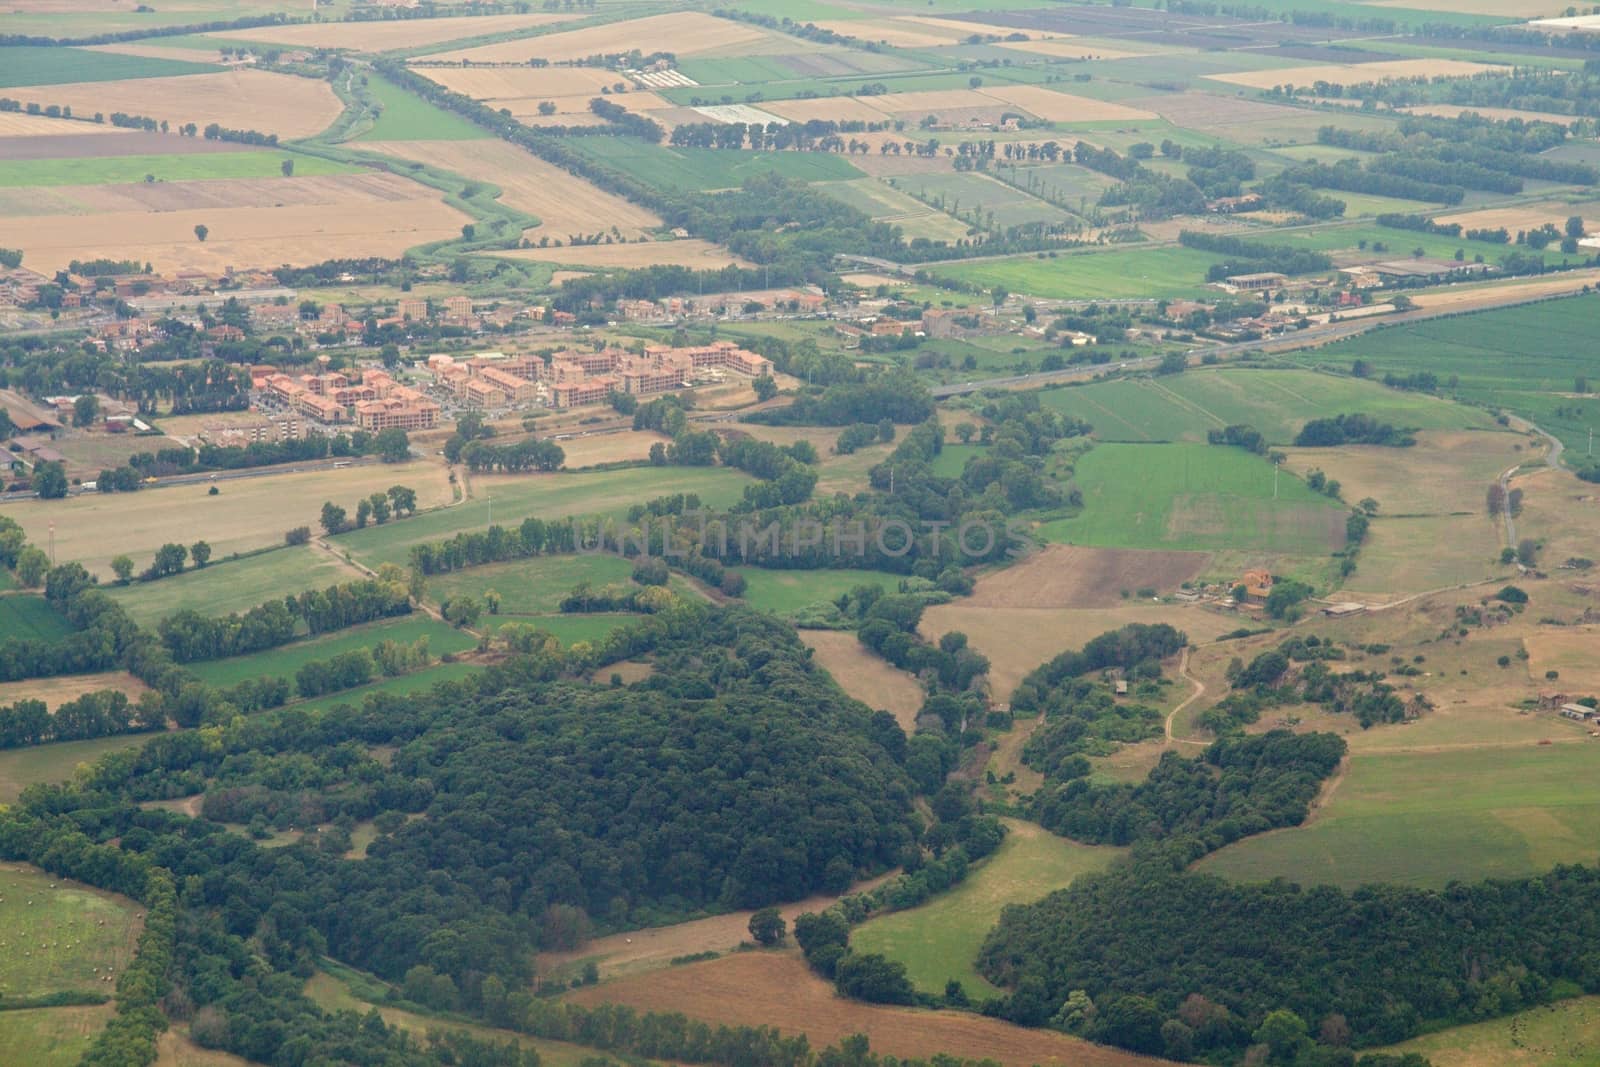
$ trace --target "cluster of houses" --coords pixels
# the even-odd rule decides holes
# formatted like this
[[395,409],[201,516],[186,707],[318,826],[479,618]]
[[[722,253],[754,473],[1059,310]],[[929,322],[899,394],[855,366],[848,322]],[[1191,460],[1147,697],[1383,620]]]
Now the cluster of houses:
[[[437,427],[442,406],[414,388],[402,384],[380,369],[366,369],[357,382],[344,373],[328,370],[325,356],[320,373],[295,376],[278,372],[273,367],[252,368],[252,387],[290,410],[323,424],[353,423],[361,429],[376,432],[388,429],[423,430]],[[299,435],[297,425],[292,436],[282,427],[273,427],[278,439]]]
[[808,289],[774,289],[757,291],[713,294],[692,297],[672,297],[659,300],[635,299],[621,299],[616,304],[618,320],[637,323],[664,325],[682,321],[703,320],[742,315],[756,309],[765,312],[787,311],[799,314],[819,314],[827,305],[827,298],[821,292]]

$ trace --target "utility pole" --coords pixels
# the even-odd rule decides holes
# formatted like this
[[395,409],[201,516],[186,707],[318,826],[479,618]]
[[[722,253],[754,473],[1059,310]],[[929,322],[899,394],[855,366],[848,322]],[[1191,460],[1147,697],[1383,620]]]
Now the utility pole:
[[1273,499],[1278,500],[1278,482],[1279,464],[1275,463],[1274,466],[1274,486]]

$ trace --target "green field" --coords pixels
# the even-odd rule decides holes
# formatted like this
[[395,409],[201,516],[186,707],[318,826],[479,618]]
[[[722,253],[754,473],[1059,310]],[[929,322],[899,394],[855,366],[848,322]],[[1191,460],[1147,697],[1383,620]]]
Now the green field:
[[1419,393],[1401,391],[1353,378],[1275,369],[1237,369],[1217,371],[1193,370],[1180,375],[1122,380],[1045,391],[1040,395],[1044,405],[1092,424],[1096,438],[1109,441],[1205,441],[1207,431],[1237,424],[1252,425],[1276,445],[1290,445],[1301,427],[1310,419],[1359,412],[1407,428],[1438,430],[1493,426],[1487,413]]
[[529,475],[494,479],[481,477],[474,480],[474,498],[457,505],[422,513],[414,517],[337,536],[332,544],[374,568],[385,561],[408,566],[411,545],[447,539],[458,532],[486,530],[492,516],[494,522],[511,528],[529,516],[547,520],[590,515],[622,515],[633,504],[676,493],[697,493],[707,508],[725,507],[738,500],[749,477],[733,468],[634,468],[600,472]]
[[1596,1049],[1600,1049],[1600,997],[1588,996],[1559,1001],[1486,1022],[1451,1028],[1376,1051],[1398,1055],[1414,1053],[1424,1056],[1435,1067],[1591,1067],[1596,1061]]
[[1234,879],[1255,881],[1280,877],[1304,883],[1329,883],[1349,887],[1376,881],[1441,888],[1452,880],[1520,877],[1544,871],[1560,862],[1593,862],[1600,846],[1600,752],[1586,743],[1388,754],[1364,753],[1353,756],[1346,780],[1310,825],[1249,838],[1204,859],[1200,868]]
[[1072,217],[1069,213],[987,175],[955,172],[905,175],[896,179],[895,186],[923,202],[940,205],[940,209],[966,221],[973,221],[973,211],[979,213],[975,224],[991,229],[1001,229],[1029,223],[1063,223]]
[[1136,246],[1105,251],[1079,252],[1054,256],[1038,254],[993,260],[929,265],[926,269],[936,276],[990,289],[999,285],[1015,293],[1057,299],[1086,299],[1192,297],[1206,294],[1206,272],[1221,258],[1204,251],[1182,247],[1140,248]]
[[110,1004],[104,1006],[33,1009],[0,1012],[0,1045],[11,1062],[37,1067],[75,1067],[94,1039],[112,1016],[114,1009]]
[[145,182],[151,178],[159,182],[173,181],[272,178],[282,176],[282,164],[287,158],[294,162],[294,176],[306,177],[357,172],[358,168],[320,158],[280,151],[244,151],[185,154],[145,155],[88,158],[11,160],[0,162],[0,187],[116,184]]
[[230,686],[251,678],[274,676],[292,679],[298,669],[309,662],[326,660],[336,655],[362,648],[369,649],[386,640],[408,643],[427,636],[430,651],[435,657],[448,653],[466,651],[476,646],[473,636],[426,615],[417,613],[410,616],[364,625],[254,654],[186,665],[201,681],[218,686]]
[[629,583],[633,567],[632,562],[617,555],[593,553],[547,556],[465,569],[431,577],[428,582],[428,595],[437,602],[468,595],[483,603],[486,592],[495,591],[502,599],[501,614],[507,616],[551,614],[558,612],[560,601],[580,583],[587,582],[596,587],[615,582]]
[[84,49],[23,46],[0,47],[0,88],[107,81],[216,72],[222,68],[212,64],[88,51]]
[[888,592],[897,589],[904,576],[869,570],[841,569],[789,570],[743,567],[736,570],[747,580],[747,587],[742,599],[757,609],[783,615],[791,614],[811,605],[830,602],[857,586],[877,583]]
[[983,454],[988,450],[984,445],[964,445],[957,443],[945,443],[932,465],[933,474],[941,477],[956,478],[961,477],[968,459]]
[[148,583],[135,582],[126,586],[106,585],[106,593],[121,603],[138,624],[148,626],[181,609],[187,608],[209,617],[244,611],[259,604],[306,590],[359,579],[357,574],[331,556],[308,546],[284,547],[235,560],[214,561],[210,565]]
[[1506,410],[1530,419],[1578,453],[1586,448],[1590,426],[1600,425],[1600,395],[1572,396],[1576,377],[1588,377],[1591,389],[1600,388],[1600,373],[1593,356],[1600,339],[1600,296],[1589,294],[1501,310],[1469,314],[1382,328],[1322,348],[1291,354],[1293,359],[1347,371],[1356,358],[1371,364],[1375,375],[1426,372],[1437,375],[1442,389],[1469,401]]
[[25,788],[32,785],[64,782],[71,778],[80,764],[91,764],[107,753],[141,746],[151,735],[139,734],[107,737],[81,741],[62,742],[29,747],[0,750],[0,805],[15,802]]
[[487,134],[475,125],[416,96],[375,74],[368,76],[368,90],[381,106],[381,112],[373,128],[358,137],[356,141],[459,140],[483,139]]
[[35,996],[64,991],[112,992],[100,978],[108,967],[119,974],[132,957],[136,906],[131,901],[77,886],[31,866],[0,863],[0,997]]
[[[554,636],[563,647],[570,648],[578,642],[597,642],[619,627],[637,622],[646,616],[627,613],[570,613],[566,614],[548,614],[503,618],[503,622],[531,625]],[[498,625],[493,619],[487,625],[480,619],[480,626],[486,629]]]
[[469,662],[442,663],[410,674],[380,680],[370,684],[296,703],[294,707],[299,711],[322,712],[342,705],[361,706],[368,696],[379,694],[398,696],[424,691],[441,682],[458,680],[482,668]]
[[1034,191],[1039,195],[1086,207],[1096,204],[1104,190],[1116,184],[1114,179],[1083,167],[1068,163],[1059,163],[1008,168],[1008,180]]
[[[1512,246],[1454,238],[1380,226],[1373,224],[1360,224],[1306,227],[1276,231],[1253,240],[1260,244],[1285,246],[1317,251],[1364,250],[1392,259],[1402,260],[1410,258],[1418,248],[1428,257],[1451,260],[1459,249],[1468,263],[1481,255],[1485,262],[1493,264],[1512,252],[1527,256],[1540,256],[1553,263],[1562,259],[1559,249],[1540,253],[1524,246]],[[1578,261],[1585,257],[1570,255],[1569,260]]]
[[841,156],[818,152],[761,152],[673,147],[647,144],[639,139],[623,137],[581,137],[570,142],[577,150],[634,178],[662,189],[681,191],[703,191],[738,187],[749,177],[772,173],[808,181],[831,181],[860,178],[865,175]]
[[0,596],[0,640],[11,638],[34,640],[55,640],[73,632],[70,624],[50,603],[40,596],[28,594]]
[[1002,994],[972,967],[980,947],[1006,905],[1030,903],[1070,884],[1077,876],[1104,869],[1123,850],[1083,845],[1045,832],[1033,824],[1007,819],[1008,835],[996,853],[974,867],[965,882],[919,907],[870,920],[851,931],[851,949],[860,952],[877,952],[904,963],[917,990],[941,995],[948,980],[958,980],[973,1000]]
[[1192,444],[1106,444],[1097,446],[1078,460],[1075,481],[1084,496],[1084,509],[1079,515],[1046,523],[1040,531],[1052,541],[1101,547],[1201,550],[1259,550],[1297,556],[1322,556],[1342,546],[1345,506],[1313,492],[1291,474],[1279,473],[1274,499],[1274,468],[1263,458],[1238,449]]
[[925,204],[875,178],[863,178],[856,180],[818,183],[815,188],[864,213],[874,220],[891,224],[900,228],[904,240],[923,238],[933,241],[955,241],[966,237],[971,227]]

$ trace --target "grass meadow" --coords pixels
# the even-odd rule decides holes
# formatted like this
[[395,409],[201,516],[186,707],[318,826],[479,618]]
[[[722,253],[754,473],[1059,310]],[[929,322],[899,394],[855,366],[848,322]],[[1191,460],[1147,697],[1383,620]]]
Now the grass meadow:
[[923,201],[941,203],[945,211],[958,216],[978,211],[985,226],[1001,229],[1036,222],[1059,223],[1071,218],[1068,212],[984,174],[953,172],[906,175],[897,180],[897,187]]
[[295,176],[304,177],[353,173],[358,169],[335,161],[281,151],[242,151],[169,155],[165,154],[59,159],[25,159],[0,162],[0,187],[21,187],[142,183],[153,177],[157,182],[174,181],[274,178],[282,176],[283,161],[293,160]]
[[1255,549],[1296,556],[1323,556],[1343,545],[1344,506],[1307,488],[1298,478],[1280,473],[1275,480],[1273,468],[1264,458],[1236,449],[1190,444],[1112,444],[1099,445],[1079,459],[1075,479],[1085,501],[1081,514],[1045,523],[1041,532],[1051,541],[1102,547],[1202,550]]
[[1600,296],[1587,294],[1508,309],[1472,313],[1382,328],[1325,347],[1293,354],[1291,359],[1347,370],[1356,359],[1367,361],[1376,375],[1426,372],[1438,375],[1443,388],[1468,401],[1504,409],[1530,419],[1562,440],[1567,447],[1576,451],[1586,448],[1589,428],[1600,422],[1600,395],[1573,395],[1577,377],[1590,377],[1592,388],[1600,388],[1593,355],[1600,338]]
[[897,589],[902,576],[878,571],[846,569],[788,570],[744,567],[737,570],[748,582],[742,600],[757,609],[783,615],[791,614],[811,605],[831,601],[858,585],[877,584],[890,591]]
[[0,750],[0,804],[15,802],[25,788],[31,785],[57,783],[70,780],[79,764],[91,764],[105,754],[142,745],[150,735],[139,734],[107,737],[88,740],[63,742],[29,747]]
[[373,127],[355,140],[362,141],[470,140],[486,137],[487,133],[468,121],[438,107],[372,73],[368,78],[368,90],[383,108]]
[[1252,837],[1202,860],[1201,869],[1238,880],[1257,881],[1280,877],[1299,882],[1354,886],[1377,881],[1439,888],[1453,880],[1523,877],[1565,862],[1592,862],[1600,847],[1600,749],[1580,743],[1388,753],[1358,753],[1334,796],[1309,825]]
[[1083,845],[1051,834],[1036,825],[1015,820],[1006,820],[1009,831],[998,851],[974,867],[965,882],[921,906],[868,921],[851,931],[851,945],[856,951],[880,953],[904,963],[917,990],[941,995],[947,981],[957,980],[975,1001],[1002,993],[976,972],[973,964],[984,940],[1006,905],[1030,903],[1070,884],[1079,875],[1102,870],[1123,850]]
[[42,596],[26,594],[0,595],[0,639],[16,638],[34,640],[54,640],[65,636],[71,632],[70,623]]
[[65,991],[114,992],[102,979],[107,970],[119,975],[132,958],[137,932],[137,906],[131,901],[77,885],[28,865],[0,864],[0,996],[33,996]]
[[458,680],[480,669],[476,664],[457,662],[440,664],[409,674],[380,680],[367,685],[322,696],[295,704],[298,710],[310,712],[323,712],[342,705],[361,706],[369,696],[381,694],[401,696],[424,691],[441,682]]
[[249,655],[189,664],[188,668],[202,681],[217,686],[231,686],[248,679],[273,676],[291,678],[304,665],[358,649],[369,649],[386,640],[409,643],[426,636],[433,656],[470,650],[477,644],[472,636],[424,614],[416,613],[410,616],[356,627]]
[[208,617],[241,612],[262,603],[306,590],[356,580],[361,576],[331,556],[308,546],[283,547],[234,560],[227,560],[148,583],[135,582],[126,586],[106,585],[107,594],[121,603],[139,625],[150,626],[178,610],[188,608]]
[[1206,272],[1220,258],[1204,251],[1176,246],[1072,253],[1053,257],[1041,254],[991,260],[930,265],[926,269],[937,276],[989,289],[999,285],[1013,292],[1046,298],[1081,299],[1191,297],[1205,294]]
[[1412,1053],[1423,1055],[1435,1067],[1590,1067],[1595,1061],[1595,1050],[1600,1047],[1600,997],[1588,996],[1562,1000],[1489,1021],[1447,1029],[1377,1051],[1400,1055]]
[[679,191],[736,188],[747,178],[770,173],[810,181],[834,181],[860,178],[865,175],[841,156],[824,153],[796,152],[756,152],[659,146],[624,137],[584,137],[572,142],[579,151],[639,180],[660,188]]
[[482,603],[486,594],[492,590],[501,596],[501,616],[545,615],[559,612],[560,601],[580,583],[587,582],[596,587],[615,582],[629,582],[633,567],[631,562],[615,554],[580,554],[548,556],[484,566],[433,576],[428,580],[428,595],[439,602],[468,595]]
[[632,468],[612,471],[473,478],[474,498],[460,504],[337,537],[330,543],[374,568],[385,561],[408,566],[411,545],[450,538],[458,532],[486,530],[491,520],[509,527],[535,516],[545,520],[602,514],[621,515],[631,505],[665,495],[696,492],[707,507],[724,507],[738,500],[749,477],[730,468]]
[[9,1061],[34,1067],[75,1067],[96,1037],[113,1015],[114,1006],[108,1004],[99,1006],[32,1009],[0,1012],[0,1045]]
[[220,68],[212,64],[97,52],[76,48],[12,46],[0,48],[0,88],[96,82],[217,72]]
[[[502,617],[504,622],[513,622],[532,625],[552,635],[565,647],[569,648],[579,642],[597,642],[619,627],[631,624],[646,616],[628,613],[573,613],[559,614],[531,615],[506,619]],[[486,628],[493,623],[486,624],[480,619],[480,625]]]
[[1045,391],[1040,396],[1046,406],[1089,422],[1100,440],[1132,442],[1180,441],[1205,442],[1207,431],[1237,424],[1251,425],[1277,445],[1288,445],[1307,420],[1356,412],[1409,428],[1433,430],[1492,426],[1492,419],[1486,413],[1423,394],[1390,389],[1376,383],[1345,377],[1289,370],[1240,369],[1219,371],[1195,370],[1174,376],[1120,380]]

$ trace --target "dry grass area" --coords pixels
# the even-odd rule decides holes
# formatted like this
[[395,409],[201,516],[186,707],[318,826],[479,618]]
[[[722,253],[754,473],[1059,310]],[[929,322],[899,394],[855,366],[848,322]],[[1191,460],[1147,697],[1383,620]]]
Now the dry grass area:
[[619,74],[598,68],[578,67],[555,67],[535,68],[521,66],[496,68],[467,67],[418,67],[415,72],[454,91],[485,101],[526,98],[554,98],[566,96],[582,96],[589,98],[600,95],[602,88],[613,86],[621,79]]
[[671,241],[648,241],[606,245],[588,245],[573,247],[523,249],[492,253],[495,257],[557,263],[568,266],[606,268],[627,268],[663,265],[680,265],[696,269],[720,269],[732,264],[749,265],[721,246],[698,239],[680,239]]
[[71,136],[89,134],[118,134],[127,132],[110,126],[65,119],[58,119],[8,112],[0,113],[0,140],[17,137],[56,136]]
[[524,232],[534,242],[543,237],[568,241],[572,236],[616,229],[632,240],[662,225],[660,219],[652,213],[600,188],[515,146],[500,140],[467,141],[381,142],[362,146],[399,158],[423,162],[501,187],[501,202],[539,217],[540,225]]
[[281,543],[284,531],[303,524],[317,529],[321,505],[331,500],[353,511],[356,500],[399,483],[417,489],[419,509],[437,506],[452,499],[444,466],[424,461],[396,465],[379,464],[293,473],[278,473],[219,483],[220,495],[209,497],[205,483],[159,488],[128,494],[87,494],[60,501],[24,501],[7,508],[35,543],[45,544],[53,521],[57,557],[78,561],[103,577],[110,577],[109,559],[124,552],[143,567],[163,543],[208,540],[218,563],[230,554]]
[[1562,271],[1552,277],[1538,277],[1516,281],[1502,281],[1473,286],[1452,286],[1438,291],[1418,293],[1412,297],[1418,308],[1432,310],[1451,308],[1463,311],[1576,292],[1600,283],[1600,270]]
[[997,1060],[1008,1067],[1051,1065],[1058,1067],[1128,1067],[1165,1062],[1089,1043],[1058,1032],[1023,1028],[974,1014],[876,1006],[837,997],[829,983],[812,973],[797,953],[750,952],[586,988],[570,995],[570,1001],[587,1005],[609,1002],[627,1004],[643,1011],[679,1012],[715,1023],[774,1027],[785,1033],[805,1033],[814,1048],[834,1044],[855,1033],[868,1033],[875,1052],[903,1057],[927,1056],[940,1052],[962,1058]]
[[273,43],[308,48],[350,49],[362,52],[376,52],[403,49],[534,28],[575,18],[570,12],[408,19],[384,21],[334,22],[263,27],[210,34],[213,38]]
[[[157,271],[171,273],[179,270],[305,264],[343,256],[396,256],[414,246],[456,236],[469,217],[444,203],[437,192],[397,175],[374,173],[300,178],[249,179],[85,187],[71,187],[70,197],[58,190],[37,190],[52,210],[0,218],[0,244],[23,249],[34,269],[56,270],[74,260],[100,258],[149,260]],[[196,240],[194,226],[203,224],[210,230],[206,242]],[[25,205],[34,190],[14,190]]]
[[216,73],[97,82],[8,88],[7,95],[24,102],[70,106],[76,114],[122,111],[169,121],[174,127],[193,122],[202,127],[214,122],[230,128],[260,130],[287,139],[310,136],[328,127],[340,113],[343,106],[327,82],[247,68]]
[[994,85],[978,89],[979,94],[1023,109],[1043,119],[1055,122],[1132,121],[1156,118],[1153,113],[1125,105],[1057,92],[1041,86],[1023,85]]
[[[1580,692],[1584,695],[1600,695],[1600,660],[1596,656],[1596,650],[1600,648],[1600,627],[1584,626],[1575,628],[1544,631],[1530,635],[1523,641],[1529,655],[1528,670],[1531,678],[1541,684],[1568,691]],[[1559,671],[1559,680],[1547,683],[1544,675],[1550,670]]]
[[997,46],[1005,48],[1058,59],[1089,59],[1106,60],[1126,58],[1145,53],[1105,48],[1093,43],[1082,42],[1068,38],[1045,39],[1020,42],[1002,42]]
[[957,631],[967,634],[970,644],[990,660],[990,684],[995,700],[1007,702],[1016,686],[1029,672],[1063,651],[1079,648],[1092,638],[1130,623],[1168,623],[1186,632],[1194,643],[1207,641],[1242,624],[1240,620],[1195,606],[1128,601],[1110,608],[1022,608],[977,606],[965,600],[926,609],[918,631],[924,638],[935,641],[946,632]]
[[980,27],[974,25],[963,28],[950,28],[953,24],[940,20],[929,20],[910,18],[886,18],[869,20],[830,20],[818,22],[817,26],[840,34],[854,36],[866,42],[879,43],[898,48],[935,48],[953,45],[965,37],[982,32]]
[[220,45],[216,51],[209,51],[145,43],[135,41],[105,45],[86,46],[86,50],[115,54],[188,62],[220,62],[221,58]]
[[247,1067],[249,1061],[222,1051],[202,1048],[190,1039],[186,1030],[172,1028],[161,1034],[157,1042],[157,1059],[154,1067]]
[[68,675],[0,683],[0,706],[11,705],[21,700],[29,699],[42,701],[52,710],[62,704],[91,692],[113,689],[121,691],[135,702],[148,688],[143,682],[123,670],[88,674]]
[[1580,120],[1576,117],[1554,113],[1492,107],[1473,107],[1461,105],[1436,104],[1409,107],[1400,110],[1407,114],[1454,118],[1465,113],[1474,113],[1484,118],[1500,121],[1520,120],[1526,122],[1543,122],[1569,126]]
[[600,464],[647,459],[652,444],[670,442],[670,438],[648,431],[629,431],[615,433],[595,434],[561,440],[557,442],[566,454],[566,468],[573,469]]
[[1558,201],[1480,210],[1437,217],[1435,221],[1446,224],[1457,223],[1467,230],[1504,228],[1514,235],[1519,230],[1536,229],[1548,223],[1563,227],[1567,219],[1576,213],[1570,204]]
[[1352,65],[1330,64],[1207,75],[1210,79],[1257,89],[1269,89],[1281,85],[1308,86],[1320,81],[1343,86],[1396,79],[1465,77],[1488,73],[1508,73],[1511,68],[1496,64],[1486,64],[1447,59],[1409,59]]
[[1524,491],[1523,514],[1517,519],[1519,535],[1526,533],[1540,540],[1542,565],[1552,575],[1600,589],[1600,573],[1592,571],[1587,574],[1566,570],[1557,570],[1566,559],[1577,557],[1600,559],[1596,548],[1600,543],[1600,487],[1581,481],[1568,471],[1546,469],[1513,479],[1512,486]]
[[[609,979],[667,967],[673,958],[705,952],[730,952],[751,939],[748,927],[753,910],[742,910],[666,926],[611,935],[593,940],[578,949],[559,953],[541,953],[538,959],[540,974],[550,974],[592,958],[598,963],[603,977]],[[780,912],[789,925],[800,914],[825,910],[841,898],[819,894],[800,901],[780,906]],[[852,886],[850,893],[866,891],[894,876],[897,871]]]
[[804,122],[812,120],[855,121],[874,123],[883,121],[885,112],[860,98],[850,97],[822,97],[811,99],[802,99],[762,102],[762,109],[794,122]]
[[1445,515],[1465,511],[1475,516],[1482,512],[1486,486],[1501,473],[1538,455],[1530,440],[1519,434],[1502,431],[1418,432],[1416,445],[1398,454],[1395,449],[1376,446],[1349,446],[1333,448],[1285,449],[1285,469],[1300,476],[1316,467],[1341,483],[1343,498],[1353,503],[1369,497],[1379,501],[1379,521],[1389,515]]
[[872,708],[891,712],[908,735],[912,732],[924,697],[923,689],[912,676],[865,650],[853,632],[802,630],[799,637],[814,651],[814,660],[831,674],[848,694]]
[[555,62],[583,59],[599,53],[622,53],[636,49],[647,54],[662,51],[682,56],[701,54],[734,46],[745,46],[768,39],[769,35],[757,27],[696,12],[676,12],[621,22],[437,54],[428,58],[440,61],[466,60],[475,63],[520,63],[537,56]]
[[977,607],[1018,608],[1079,608],[1124,605],[1124,593],[1141,588],[1151,588],[1168,595],[1203,572],[1211,558],[1208,553],[1100,548],[1065,545],[1051,545],[1012,566],[985,575],[977,581],[972,595],[961,603]]

